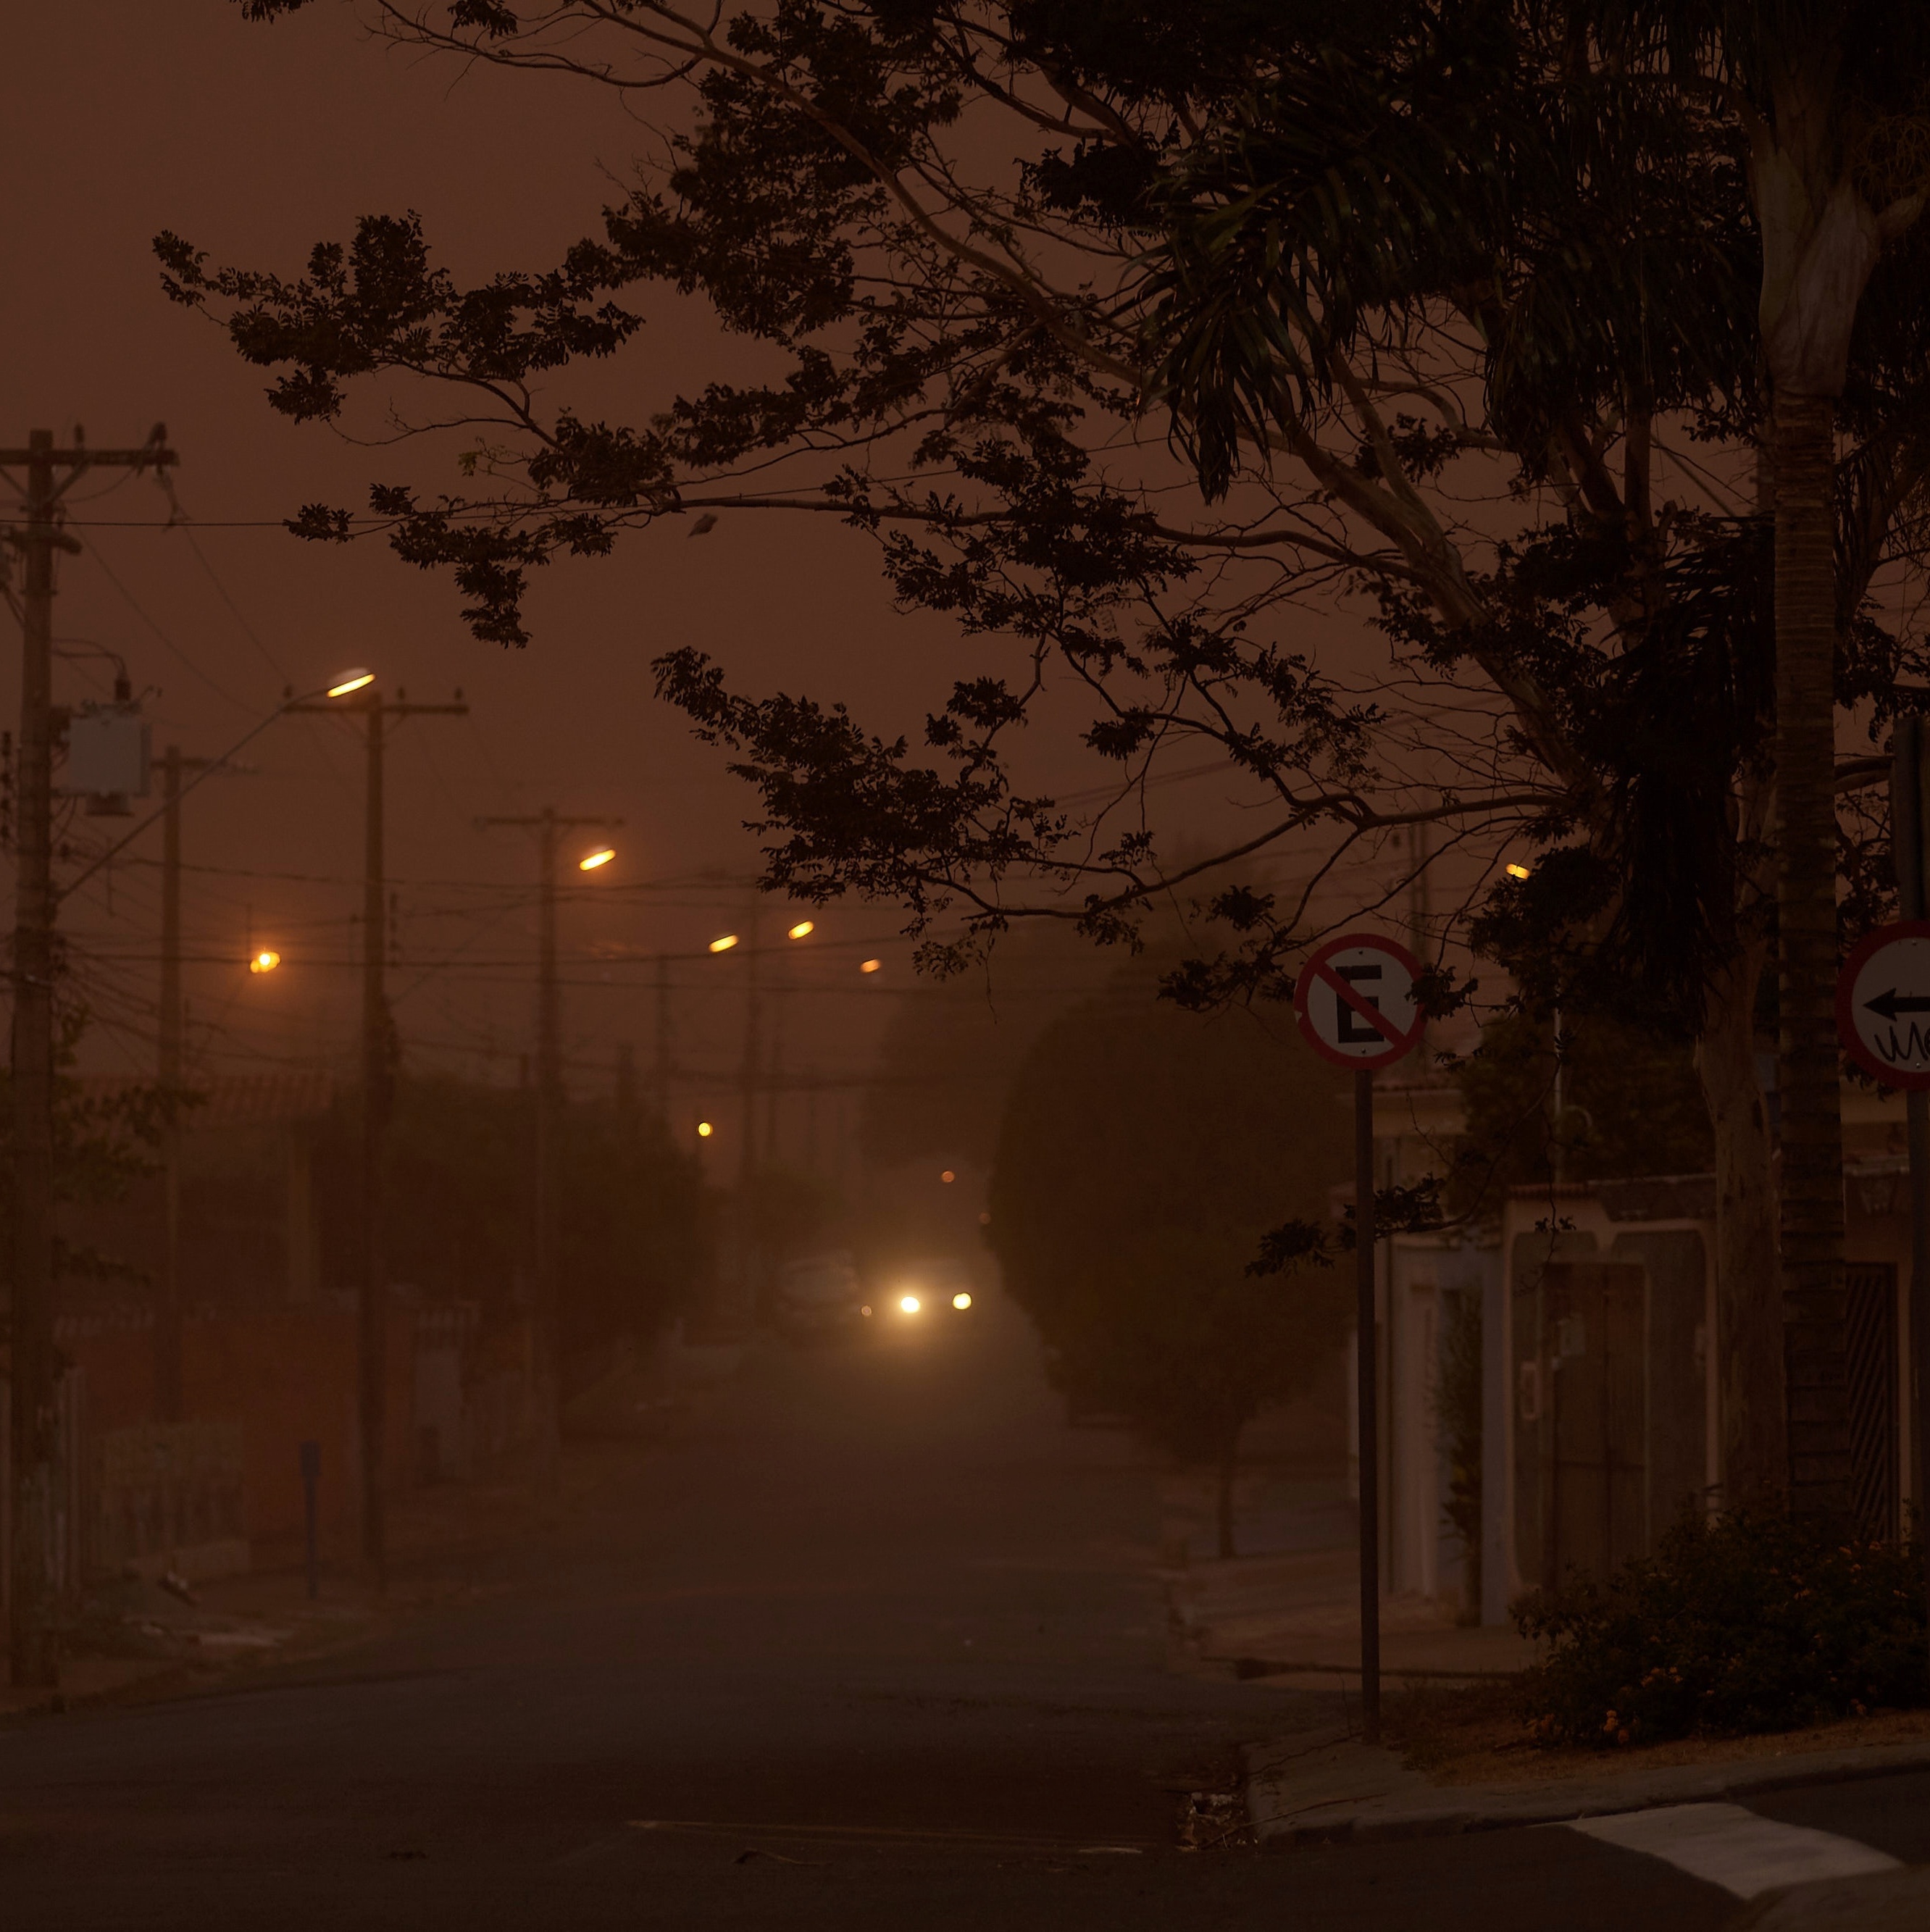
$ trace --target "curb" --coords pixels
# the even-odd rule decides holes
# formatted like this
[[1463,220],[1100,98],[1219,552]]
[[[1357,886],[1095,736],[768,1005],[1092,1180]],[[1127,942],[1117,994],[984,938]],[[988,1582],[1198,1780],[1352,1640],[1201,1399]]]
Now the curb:
[[1712,1766],[1674,1766],[1527,1786],[1438,1786],[1405,1766],[1394,1753],[1350,1742],[1316,1748],[1281,1766],[1266,1765],[1267,1744],[1247,1746],[1244,1792],[1251,1827],[1262,1846],[1283,1849],[1318,1844],[1385,1842],[1559,1822],[1576,1819],[1819,1784],[1844,1783],[1930,1768],[1930,1739],[1905,1744],[1862,1746]]

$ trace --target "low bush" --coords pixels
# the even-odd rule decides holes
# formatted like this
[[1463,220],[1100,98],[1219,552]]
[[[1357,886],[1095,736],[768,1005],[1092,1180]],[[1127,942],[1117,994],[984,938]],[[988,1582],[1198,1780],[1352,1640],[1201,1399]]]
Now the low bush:
[[1740,1513],[1715,1520],[1686,1519],[1664,1533],[1653,1556],[1630,1561],[1603,1582],[1577,1576],[1560,1591],[1532,1594],[1513,1606],[1518,1627],[1549,1644],[1545,1660],[1523,1678],[1530,1726],[1541,1742],[1610,1748],[1688,1736],[1775,1732],[1880,1707],[1905,1708],[1930,1703],[1921,1544],[1850,1538],[1776,1514]]

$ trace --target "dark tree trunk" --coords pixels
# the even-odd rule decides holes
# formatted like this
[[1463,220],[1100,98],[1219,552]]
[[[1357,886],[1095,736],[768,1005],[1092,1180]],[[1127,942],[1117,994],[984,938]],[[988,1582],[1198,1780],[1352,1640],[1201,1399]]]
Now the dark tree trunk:
[[1838,962],[1836,820],[1834,802],[1834,668],[1836,616],[1833,484],[1834,404],[1829,396],[1778,388],[1774,403],[1775,588],[1777,668],[1778,896],[1781,1011],[1779,1213],[1790,1508],[1801,1515],[1846,1515],[1850,1500],[1843,1261],[1844,1213],[1839,1076],[1833,997]]
[[1777,1250],[1777,1208],[1767,1112],[1755,1064],[1754,1005],[1767,947],[1760,941],[1745,947],[1712,982],[1696,1060],[1712,1130],[1716,1191],[1715,1246],[1716,1327],[1706,1345],[1716,1352],[1720,1418],[1720,1502],[1725,1508],[1781,1497],[1789,1478],[1784,1390],[1784,1338]]

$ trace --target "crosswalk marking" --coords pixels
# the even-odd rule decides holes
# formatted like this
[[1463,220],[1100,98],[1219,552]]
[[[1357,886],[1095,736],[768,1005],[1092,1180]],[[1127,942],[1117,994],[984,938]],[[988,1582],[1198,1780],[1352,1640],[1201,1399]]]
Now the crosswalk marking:
[[1570,1821],[1565,1827],[1607,1844],[1652,1856],[1746,1900],[1780,1887],[1815,1880],[1863,1876],[1900,1868],[1900,1861],[1857,1840],[1807,1827],[1777,1822],[1734,1804],[1708,1802]]

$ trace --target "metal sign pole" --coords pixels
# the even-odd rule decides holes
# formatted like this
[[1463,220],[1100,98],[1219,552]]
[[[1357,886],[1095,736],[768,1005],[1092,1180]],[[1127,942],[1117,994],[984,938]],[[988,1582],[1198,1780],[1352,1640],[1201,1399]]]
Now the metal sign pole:
[[1373,1077],[1376,1071],[1403,1059],[1421,1041],[1427,1018],[1415,994],[1422,974],[1418,962],[1399,943],[1372,933],[1352,933],[1329,940],[1307,959],[1295,986],[1295,1012],[1304,1040],[1322,1058],[1353,1072],[1355,1122],[1357,1316],[1357,1408],[1362,1738],[1376,1745],[1380,1735],[1379,1437],[1374,1161]]
[[[1930,1445],[1925,1442],[1926,1396],[1930,1396],[1930,1091],[1914,1086],[1905,1090],[1912,1232],[1910,1300],[1910,1364],[1909,1409],[1913,1470],[1913,1498],[1925,1568],[1925,1605],[1930,1607]],[[1905,920],[1921,920],[1926,916],[1925,831],[1930,805],[1923,786],[1924,718],[1904,715],[1896,720],[1891,792],[1892,852],[1898,887],[1900,915]]]
[[1362,1741],[1370,1746],[1379,1742],[1380,1726],[1377,1373],[1374,1195],[1373,1072],[1364,1066],[1355,1072],[1357,1297],[1357,1394]]

